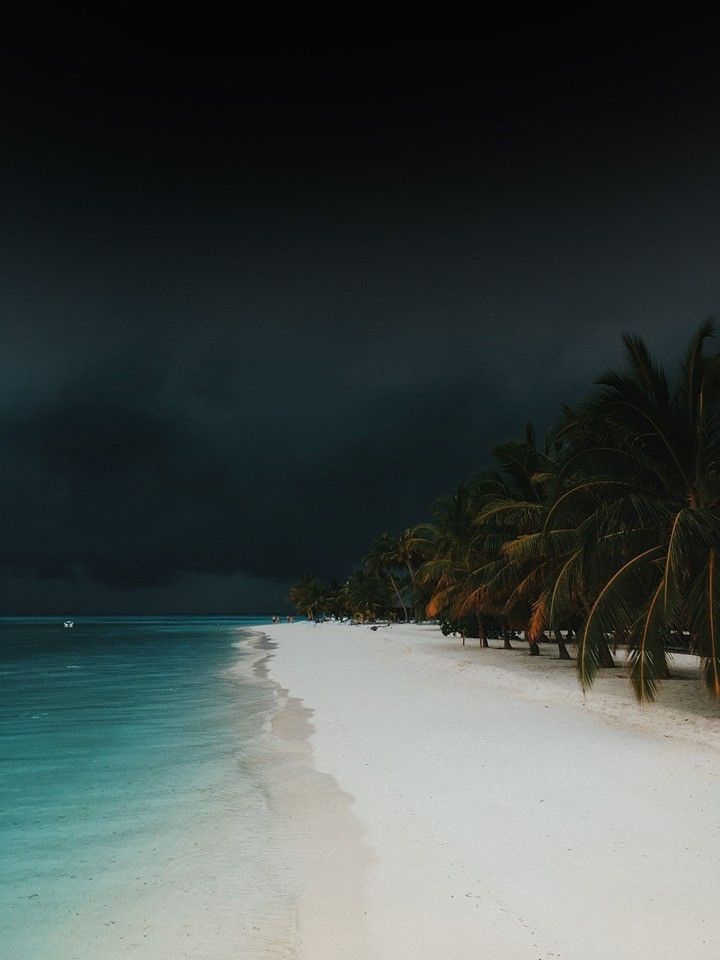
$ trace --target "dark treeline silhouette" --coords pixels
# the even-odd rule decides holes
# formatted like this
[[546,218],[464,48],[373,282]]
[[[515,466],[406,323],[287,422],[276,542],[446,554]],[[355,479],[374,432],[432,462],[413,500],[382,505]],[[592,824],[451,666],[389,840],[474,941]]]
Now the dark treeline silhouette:
[[612,647],[628,647],[631,683],[639,700],[653,700],[660,682],[668,676],[668,647],[680,646],[700,655],[705,684],[713,696],[720,696],[720,354],[707,349],[716,328],[707,320],[694,336],[672,381],[638,337],[624,336],[625,368],[600,375],[588,397],[574,407],[563,407],[561,418],[541,443],[530,424],[521,438],[500,443],[491,452],[493,465],[433,504],[429,519],[397,536],[379,536],[347,583],[326,585],[306,576],[291,590],[291,599],[305,616],[323,613],[367,619],[389,614],[403,619],[438,618],[445,631],[478,637],[486,647],[488,635],[502,636],[506,647],[521,633],[531,655],[539,654],[539,641],[554,640],[561,658],[568,659],[571,640],[582,687],[590,687],[599,668],[613,665]]

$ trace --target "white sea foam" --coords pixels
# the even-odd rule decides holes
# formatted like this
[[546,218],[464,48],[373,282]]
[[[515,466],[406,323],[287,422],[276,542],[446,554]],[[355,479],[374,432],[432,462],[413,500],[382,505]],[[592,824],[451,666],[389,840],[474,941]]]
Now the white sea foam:
[[[283,757],[267,740],[268,719],[278,704],[273,688],[227,670],[243,653],[234,646],[238,621],[146,620],[81,623],[59,636],[52,623],[0,621],[0,640],[9,676],[0,710],[5,749],[0,782],[0,956],[29,960],[162,960],[186,957],[227,960],[295,957],[294,930],[300,866],[272,808],[269,781],[282,777]],[[83,651],[82,663],[68,663],[64,643]],[[35,706],[34,712],[18,710],[19,704]]]

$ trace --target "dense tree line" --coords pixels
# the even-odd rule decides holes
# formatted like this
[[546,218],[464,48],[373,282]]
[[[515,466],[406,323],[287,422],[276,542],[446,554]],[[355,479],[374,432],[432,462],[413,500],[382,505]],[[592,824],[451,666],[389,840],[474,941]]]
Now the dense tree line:
[[681,643],[700,655],[705,683],[713,696],[720,696],[720,354],[708,348],[715,326],[707,320],[694,336],[672,381],[639,338],[624,336],[625,367],[600,376],[588,396],[574,407],[563,407],[560,420],[540,443],[531,425],[520,438],[500,443],[491,451],[493,467],[476,475],[433,505],[429,519],[395,537],[385,534],[374,542],[359,568],[344,585],[325,586],[308,576],[295,585],[290,597],[307,616],[322,612],[370,618],[393,608],[409,619],[424,615],[442,620],[448,630],[486,639],[490,628],[509,644],[511,631],[522,632],[531,654],[539,653],[538,641],[554,638],[561,658],[569,658],[568,643],[572,640],[580,681],[587,689],[601,667],[612,665],[612,647],[628,647],[631,683],[639,700],[652,700],[661,681],[668,676],[668,646]]

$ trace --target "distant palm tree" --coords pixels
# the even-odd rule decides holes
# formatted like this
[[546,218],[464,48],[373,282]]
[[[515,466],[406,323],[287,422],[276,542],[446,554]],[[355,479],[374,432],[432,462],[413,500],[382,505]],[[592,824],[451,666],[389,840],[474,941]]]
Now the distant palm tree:
[[299,612],[312,620],[318,614],[324,612],[327,596],[327,590],[320,580],[310,574],[304,574],[296,584],[291,587],[289,594],[289,598]]
[[407,571],[409,578],[412,596],[414,619],[421,619],[419,611],[423,606],[418,595],[418,570],[423,558],[416,547],[412,530],[408,528],[403,531],[397,539],[398,551],[397,555],[400,562]]
[[[459,616],[460,607],[465,605],[465,587],[469,570],[472,564],[471,553],[477,532],[475,526],[476,508],[469,485],[461,484],[453,495],[438,499],[432,506],[432,521],[417,525],[408,532],[408,546],[420,562],[415,580],[430,593],[426,606],[427,615],[434,618],[446,613]],[[480,612],[476,607],[472,612],[481,617]]]
[[362,568],[353,574],[346,582],[343,588],[343,600],[346,607],[353,616],[364,620],[369,619],[376,619],[380,613],[388,607],[390,602],[390,590],[386,581],[376,574]]
[[[552,488],[555,466],[548,453],[536,447],[534,428],[527,425],[524,440],[504,442],[491,451],[498,467],[476,477],[473,486],[477,509],[471,557],[474,561],[461,589],[465,599],[459,611],[464,612],[471,606],[481,607],[505,621],[510,626],[524,631],[531,655],[539,655],[538,641],[546,625],[543,606],[538,602],[558,560],[541,548],[540,532],[548,507],[548,490]],[[561,658],[570,658],[560,633],[555,631]],[[510,644],[505,631],[505,646],[509,648]]]
[[389,533],[385,533],[376,538],[369,551],[363,559],[363,566],[371,573],[378,577],[387,579],[395,596],[402,608],[405,622],[409,619],[404,596],[407,585],[407,579],[404,575],[404,570],[409,564],[409,549],[404,538],[393,537]]

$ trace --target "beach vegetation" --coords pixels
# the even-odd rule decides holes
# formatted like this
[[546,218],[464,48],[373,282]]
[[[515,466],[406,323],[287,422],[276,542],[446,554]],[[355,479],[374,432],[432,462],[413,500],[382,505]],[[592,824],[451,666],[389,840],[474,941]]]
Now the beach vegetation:
[[[631,685],[639,701],[651,701],[670,672],[669,649],[680,645],[699,656],[704,682],[712,696],[720,698],[720,353],[711,349],[716,327],[709,319],[697,329],[674,376],[670,376],[639,337],[623,336],[624,366],[599,375],[587,396],[574,406],[563,406],[559,420],[540,443],[530,423],[519,438],[498,443],[490,452],[491,465],[433,503],[428,519],[396,536],[385,532],[374,540],[362,563],[340,591],[345,609],[357,617],[375,617],[398,601],[407,620],[420,604],[428,617],[439,620],[444,633],[477,638],[487,647],[489,632],[500,636],[506,649],[523,637],[530,655],[540,655],[540,643],[555,643],[561,660],[574,658],[582,688],[589,689],[600,669],[614,666],[613,652],[626,651]],[[314,609],[321,584],[305,577],[290,594],[299,609]]]
[[317,578],[309,574],[305,574],[290,589],[289,598],[299,612],[309,619],[313,619],[317,616],[324,613],[328,605],[328,591],[325,585]]

